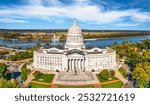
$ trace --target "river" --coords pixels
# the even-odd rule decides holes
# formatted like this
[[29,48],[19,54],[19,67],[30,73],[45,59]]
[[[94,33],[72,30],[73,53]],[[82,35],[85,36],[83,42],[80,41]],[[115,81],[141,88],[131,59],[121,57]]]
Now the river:
[[[123,43],[124,41],[133,42],[141,42],[139,41],[143,40],[147,38],[150,38],[150,36],[137,36],[139,37],[135,37],[119,38],[104,39],[94,40],[88,40],[84,41],[84,42],[86,46],[101,47],[111,46],[114,45],[115,41],[116,42],[119,44]],[[40,41],[30,41],[14,40],[8,40],[0,39],[0,44],[2,45],[6,45],[6,47],[11,48],[19,48],[24,49],[29,48],[35,46],[36,46],[37,42],[40,42],[43,46],[44,44],[44,42]],[[61,45],[65,44],[65,41],[56,41],[56,44],[63,44]],[[48,43],[52,44],[55,42],[50,42]]]

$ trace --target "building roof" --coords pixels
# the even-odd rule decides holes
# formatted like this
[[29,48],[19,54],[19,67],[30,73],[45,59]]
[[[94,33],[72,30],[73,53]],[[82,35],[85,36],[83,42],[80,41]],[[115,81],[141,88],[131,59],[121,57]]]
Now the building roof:
[[67,51],[67,54],[65,55],[71,55],[69,54],[77,53],[83,55],[85,55],[83,51],[75,49]]
[[80,28],[77,24],[76,19],[74,19],[73,25],[69,28],[68,33],[70,35],[79,34],[83,33],[82,32]]
[[64,46],[62,45],[53,45],[49,46],[44,46],[44,49],[56,48],[59,49],[64,49]]

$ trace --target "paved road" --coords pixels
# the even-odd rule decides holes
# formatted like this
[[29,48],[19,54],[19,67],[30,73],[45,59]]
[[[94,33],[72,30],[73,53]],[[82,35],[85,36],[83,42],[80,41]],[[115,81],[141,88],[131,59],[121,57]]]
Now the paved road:
[[8,69],[11,74],[12,72],[11,76],[12,74],[12,78],[16,79],[18,81],[18,85],[21,86],[23,85],[21,77],[21,69],[23,65],[33,59],[31,58],[28,59],[16,61],[4,60],[0,59],[0,63],[4,63],[10,66],[10,68]]
[[26,63],[33,59],[34,58],[31,58],[27,59],[15,61],[5,60],[0,59],[0,63],[7,63],[5,64],[12,63]]

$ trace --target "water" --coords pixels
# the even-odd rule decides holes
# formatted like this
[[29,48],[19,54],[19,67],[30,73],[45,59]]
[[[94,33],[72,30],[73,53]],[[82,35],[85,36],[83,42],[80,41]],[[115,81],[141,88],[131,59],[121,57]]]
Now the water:
[[[124,41],[133,42],[141,42],[139,41],[143,40],[147,38],[150,38],[150,36],[140,36],[138,37],[131,37],[123,38],[109,39],[93,40],[84,41],[84,42],[86,46],[101,47],[111,46],[114,45],[115,41],[116,42],[119,44],[123,43]],[[13,40],[6,40],[0,39],[0,44],[2,45],[6,45],[6,47],[11,48],[19,48],[24,49],[36,46],[37,43],[40,42],[43,46],[44,44],[45,43],[41,41],[29,41]],[[56,44],[65,44],[65,41],[56,41]],[[51,44],[53,44],[53,42],[48,42]]]

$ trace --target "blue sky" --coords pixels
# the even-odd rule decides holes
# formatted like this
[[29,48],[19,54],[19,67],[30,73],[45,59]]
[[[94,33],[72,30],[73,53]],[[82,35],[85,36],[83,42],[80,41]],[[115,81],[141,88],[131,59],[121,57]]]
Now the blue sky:
[[111,30],[150,30],[150,0],[0,0],[0,29],[66,29],[71,25],[74,18],[76,18],[79,25],[82,29],[93,29],[104,30],[102,29]]

